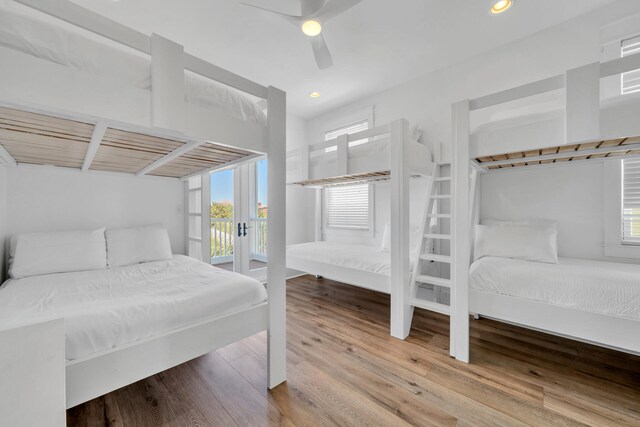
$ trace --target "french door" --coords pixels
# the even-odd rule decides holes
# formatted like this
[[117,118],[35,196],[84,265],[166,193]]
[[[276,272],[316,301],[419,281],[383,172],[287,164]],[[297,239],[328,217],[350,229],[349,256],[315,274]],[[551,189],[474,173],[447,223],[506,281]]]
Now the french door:
[[188,203],[189,255],[199,258],[218,267],[234,271],[262,280],[266,280],[267,257],[266,252],[266,232],[268,209],[266,202],[266,159],[243,164],[189,180],[187,185]]

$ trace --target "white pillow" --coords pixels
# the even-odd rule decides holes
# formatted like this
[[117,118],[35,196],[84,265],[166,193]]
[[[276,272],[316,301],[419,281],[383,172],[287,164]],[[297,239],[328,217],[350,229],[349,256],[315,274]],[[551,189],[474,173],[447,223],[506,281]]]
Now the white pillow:
[[106,235],[108,267],[115,267],[131,265],[146,262],[165,260],[172,258],[172,252],[169,238],[167,230],[159,226],[147,226],[142,227],[119,229],[107,229]]
[[[420,226],[411,224],[410,229],[410,250],[412,253],[418,251],[420,241],[419,236]],[[390,224],[385,224],[385,228],[383,234],[381,246],[380,250],[383,252],[390,252]]]
[[12,258],[9,273],[13,278],[21,278],[38,275],[57,273],[102,269],[106,268],[106,253],[105,228],[91,231],[51,232],[43,233],[28,233],[18,235],[12,239],[10,254]]
[[385,224],[385,226],[382,239],[381,248],[380,250],[383,252],[390,252],[390,224]]
[[557,249],[557,229],[553,226],[499,225],[476,225],[474,253],[475,260],[488,256],[519,259],[558,264]]
[[551,227],[557,230],[557,222],[552,220],[537,219],[525,220],[502,220],[488,219],[484,219],[480,222],[484,225],[509,226],[516,226]]

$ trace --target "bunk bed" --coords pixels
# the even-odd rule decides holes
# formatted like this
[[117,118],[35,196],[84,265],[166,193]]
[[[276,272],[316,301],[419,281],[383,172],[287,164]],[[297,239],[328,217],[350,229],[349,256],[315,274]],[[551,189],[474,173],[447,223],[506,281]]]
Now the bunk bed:
[[476,170],[482,173],[506,173],[524,168],[547,168],[569,163],[614,161],[640,154],[640,127],[637,120],[640,104],[637,94],[610,96],[601,92],[601,79],[620,78],[620,74],[640,68],[640,55],[633,55],[607,62],[589,64],[546,79],[475,99],[458,102],[452,106],[453,125],[452,160],[454,171],[454,231],[452,252],[455,264],[452,281],[452,335],[451,354],[461,360],[469,362],[469,312],[526,327],[640,355],[640,317],[637,312],[640,305],[640,266],[624,264],[559,258],[556,262],[542,263],[505,255],[480,257],[471,264],[473,235],[478,229],[472,222],[475,207],[471,201],[477,189],[469,185],[469,170]]
[[[298,185],[317,189],[316,212],[321,208],[321,188],[343,185],[390,180],[391,184],[391,218],[388,228],[390,243],[388,248],[366,245],[318,240],[314,242],[288,246],[287,251],[287,267],[319,276],[391,295],[391,335],[402,339],[406,338],[401,325],[406,321],[399,316],[403,311],[402,306],[408,304],[406,291],[409,285],[412,268],[418,256],[418,241],[423,234],[422,228],[411,224],[409,192],[411,178],[424,179],[425,195],[430,192],[435,165],[430,150],[412,137],[413,133],[406,120],[401,119],[386,125],[338,137],[288,153],[288,159],[298,167],[288,169],[290,185]],[[320,221],[321,214],[316,214],[316,221]]]
[[[0,38],[0,162],[5,166],[43,165],[76,169],[84,173],[101,172],[152,175],[183,180],[187,191],[189,178],[266,155],[269,160],[268,181],[270,216],[268,222],[268,300],[249,295],[233,311],[222,310],[170,330],[130,342],[70,356],[66,366],[67,407],[71,407],[261,331],[268,330],[268,387],[273,388],[285,380],[285,126],[286,112],[285,93],[273,87],[265,87],[185,53],[183,47],[158,35],[147,36],[67,1],[51,0],[36,1],[25,0],[1,10]],[[184,267],[164,265],[166,274],[186,268],[195,271],[217,269],[189,259],[178,258],[174,261]],[[267,100],[267,113],[257,104],[257,100]],[[203,227],[209,220],[203,216]]]

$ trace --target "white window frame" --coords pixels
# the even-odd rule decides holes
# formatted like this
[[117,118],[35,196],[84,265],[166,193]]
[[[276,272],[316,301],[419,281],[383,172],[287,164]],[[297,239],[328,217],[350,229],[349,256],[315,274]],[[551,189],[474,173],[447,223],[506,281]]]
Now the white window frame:
[[[629,41],[634,41],[633,46],[629,54],[640,54],[640,34],[632,37],[628,37],[620,41],[620,57],[625,57],[625,48],[624,44]],[[640,85],[635,86],[634,90],[629,90],[625,91],[625,77],[632,73],[640,76],[640,70],[634,70],[629,72],[620,74],[620,94],[626,95],[640,92]]]
[[[368,199],[368,221],[367,228],[343,226],[330,226],[328,223],[328,207],[326,191],[332,188],[341,188],[339,187],[330,187],[322,189],[321,204],[322,202],[322,224],[323,234],[326,235],[328,231],[337,230],[361,232],[368,233],[373,236],[375,232],[374,228],[375,220],[375,187],[373,183],[367,183]],[[352,184],[355,185],[363,185],[361,184]]]
[[636,245],[627,243],[623,244],[622,235],[623,201],[622,203],[623,192],[622,159],[604,161],[603,165],[604,177],[603,185],[604,191],[603,203],[604,209],[604,256],[608,257],[625,258],[640,258],[640,245]]

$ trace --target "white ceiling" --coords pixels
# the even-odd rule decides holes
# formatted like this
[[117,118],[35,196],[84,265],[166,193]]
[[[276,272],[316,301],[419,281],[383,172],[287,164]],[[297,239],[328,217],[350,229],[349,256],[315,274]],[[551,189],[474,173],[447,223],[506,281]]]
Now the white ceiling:
[[[184,45],[187,51],[215,64],[263,84],[275,86],[287,91],[289,111],[303,117],[312,117],[337,106],[396,85],[551,26],[610,3],[615,0],[516,0],[511,11],[499,16],[491,16],[488,12],[490,0],[363,0],[352,9],[328,22],[323,33],[336,65],[326,70],[317,69],[308,40],[302,33],[289,23],[239,4],[239,0],[73,0],[79,4],[147,34],[157,33]],[[245,0],[254,4],[292,14],[299,14],[298,0]],[[322,98],[312,99],[307,95],[313,91],[321,91]]]

